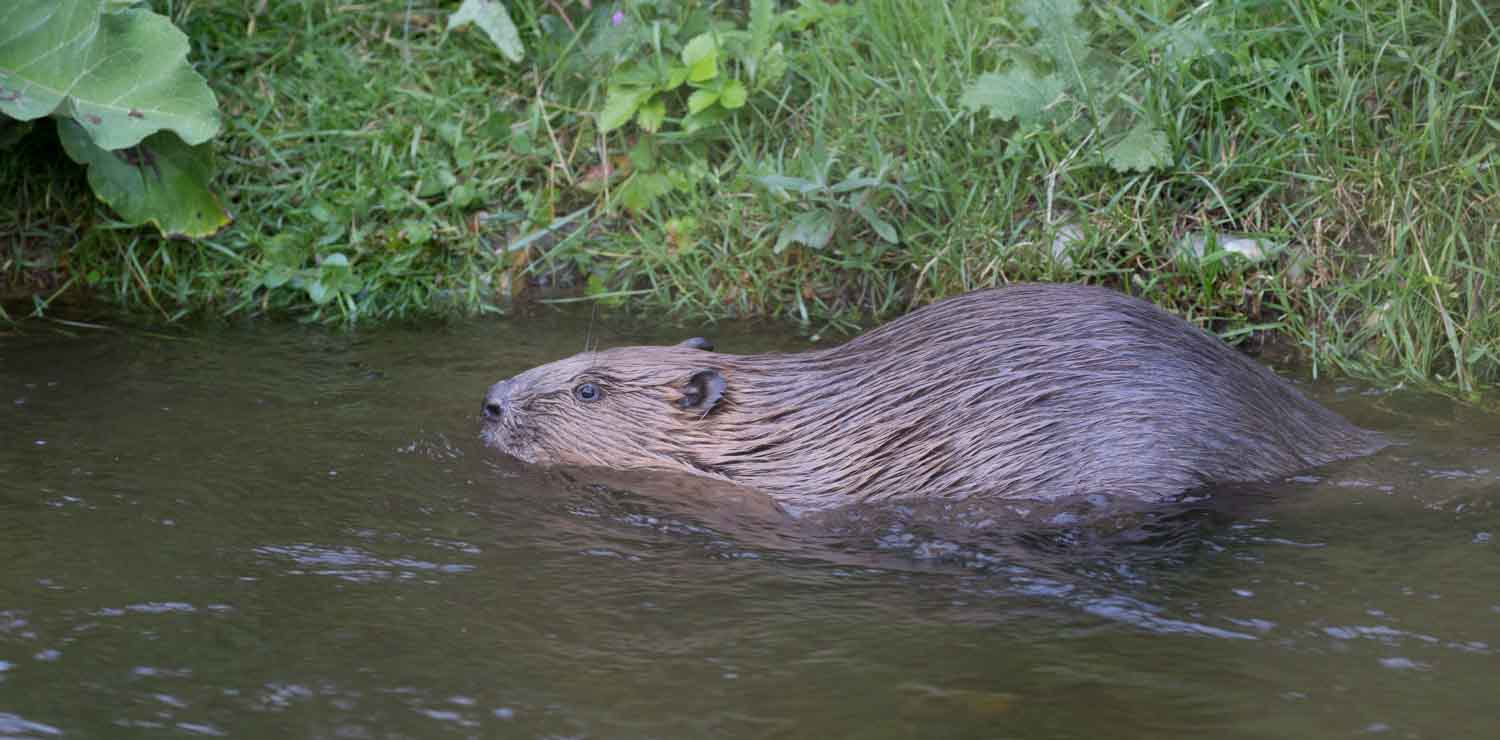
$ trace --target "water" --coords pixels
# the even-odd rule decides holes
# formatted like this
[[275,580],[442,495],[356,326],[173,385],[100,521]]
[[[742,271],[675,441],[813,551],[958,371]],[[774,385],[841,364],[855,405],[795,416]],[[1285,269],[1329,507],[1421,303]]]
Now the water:
[[[816,738],[947,737],[1500,737],[1494,678],[1500,655],[1500,420],[1427,395],[1317,384],[1313,394],[1359,422],[1395,433],[1403,444],[1368,460],[1342,464],[1290,481],[1147,510],[1122,509],[1070,522],[1066,514],[933,506],[859,510],[787,521],[744,495],[694,482],[532,470],[493,455],[477,442],[479,400],[491,381],[583,346],[584,320],[543,313],[523,320],[351,334],[272,327],[165,335],[134,331],[68,335],[39,326],[0,341],[0,737],[737,737]],[[616,324],[603,332],[606,344],[673,341],[706,332],[727,352],[801,347],[784,329],[639,327]]]

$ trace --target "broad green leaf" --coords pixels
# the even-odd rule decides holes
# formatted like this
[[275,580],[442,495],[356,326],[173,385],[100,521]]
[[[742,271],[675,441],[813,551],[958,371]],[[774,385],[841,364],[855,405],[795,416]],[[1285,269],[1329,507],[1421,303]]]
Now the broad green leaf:
[[1002,74],[988,73],[966,87],[960,99],[960,104],[971,110],[987,109],[991,118],[1029,123],[1044,120],[1049,117],[1048,108],[1062,96],[1065,87],[1061,79],[1053,73],[1040,78],[1028,69],[1015,67]]
[[702,82],[713,79],[717,74],[717,60],[719,53],[719,48],[716,40],[711,32],[706,32],[693,37],[684,48],[681,55],[683,62],[689,69],[688,81],[693,82]]
[[111,150],[134,146],[156,131],[169,130],[192,146],[216,136],[220,124],[215,98],[203,78],[187,64],[188,38],[166,18],[144,8],[105,13],[105,0],[6,0],[0,3],[0,113],[25,121],[49,115],[74,119],[98,146]]
[[878,216],[872,208],[863,204],[854,209],[878,235],[883,240],[888,243],[895,244],[899,241],[896,229],[888,222]]
[[598,125],[601,132],[607,132],[618,128],[629,121],[650,91],[649,89],[624,87],[609,89],[604,106],[599,114]]
[[525,53],[518,31],[504,5],[498,0],[464,0],[458,10],[449,17],[447,27],[448,31],[473,23],[478,26],[500,50],[505,57],[513,63],[522,61]]
[[403,222],[398,235],[409,245],[421,245],[429,243],[433,237],[433,227],[428,222],[414,219],[408,219]]
[[714,79],[718,74],[716,62],[716,57],[708,57],[689,67],[688,81],[694,83],[699,83],[708,81]]
[[660,173],[638,172],[629,179],[618,191],[618,198],[623,205],[633,211],[642,211],[659,197],[671,191],[672,183],[669,177]]
[[724,86],[719,95],[719,102],[727,109],[737,109],[745,105],[748,96],[748,92],[743,84],[738,79],[731,79]]
[[479,189],[469,182],[464,182],[457,185],[449,191],[449,200],[452,204],[462,208],[473,205],[481,201],[482,197]]
[[1109,166],[1119,172],[1134,170],[1144,172],[1157,168],[1168,166],[1171,162],[1171,154],[1166,135],[1144,119],[1137,123],[1124,137],[1103,152],[1104,159]]
[[657,162],[657,157],[650,137],[641,137],[629,151],[628,154],[633,170],[655,170]]
[[354,270],[344,270],[339,278],[338,276],[336,287],[339,291],[352,296],[357,294],[365,289],[364,281]]
[[1072,20],[1082,9],[1079,0],[1019,0],[1016,7],[1021,14],[1026,26],[1045,30],[1050,26],[1076,25]]
[[310,299],[317,305],[325,305],[337,295],[337,291],[322,280],[318,279],[308,284],[306,289]]
[[641,105],[638,110],[636,122],[643,130],[653,133],[657,132],[665,119],[666,115],[666,105],[659,94]]
[[98,198],[110,206],[123,220],[134,225],[151,222],[166,236],[204,237],[213,234],[232,220],[208,186],[212,173],[212,151],[210,145],[189,146],[169,132],[161,132],[128,149],[107,151],[95,144],[81,126],[67,119],[58,121],[59,136],[69,157],[88,168],[88,180]]
[[363,281],[353,269],[347,256],[342,253],[335,252],[322,258],[318,272],[317,282],[323,285],[336,294],[354,295],[364,289]]
[[706,88],[696,90],[690,96],[688,102],[688,109],[690,114],[695,114],[708,108],[720,99],[720,91],[713,89]]
[[718,43],[711,32],[705,32],[697,35],[688,41],[681,53],[681,57],[684,64],[690,67],[704,59],[716,57],[718,53]]
[[1084,82],[1084,59],[1088,53],[1088,32],[1076,23],[1076,17],[1081,11],[1079,0],[1021,0],[1017,6],[1027,25],[1039,29],[1042,38],[1036,46],[1038,50],[1052,59],[1060,73],[1067,78],[1080,84]]
[[310,243],[297,236],[282,231],[259,244],[261,254],[265,261],[275,266],[284,268],[291,275],[305,265],[311,255]]
[[272,265],[261,275],[260,284],[268,289],[276,289],[286,284],[294,275],[293,270],[281,265]]
[[730,116],[729,111],[721,106],[714,106],[683,118],[682,127],[684,132],[690,134],[702,129],[719,124]]
[[638,87],[645,88],[654,87],[660,80],[660,74],[654,66],[636,63],[630,63],[611,72],[609,79],[609,85],[616,87]]
[[690,70],[685,66],[680,65],[673,63],[668,69],[666,83],[663,90],[673,90],[680,86],[687,80]]
[[784,227],[780,233],[775,249],[779,253],[792,243],[800,243],[815,249],[823,249],[831,239],[835,229],[834,213],[824,209],[814,209],[800,214]]

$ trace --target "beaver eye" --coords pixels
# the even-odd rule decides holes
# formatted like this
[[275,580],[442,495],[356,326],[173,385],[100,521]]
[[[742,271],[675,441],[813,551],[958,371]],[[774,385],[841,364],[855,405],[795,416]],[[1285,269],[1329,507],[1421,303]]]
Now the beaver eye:
[[576,398],[581,401],[588,402],[596,401],[602,398],[603,394],[601,389],[595,383],[584,383],[575,387],[573,392]]

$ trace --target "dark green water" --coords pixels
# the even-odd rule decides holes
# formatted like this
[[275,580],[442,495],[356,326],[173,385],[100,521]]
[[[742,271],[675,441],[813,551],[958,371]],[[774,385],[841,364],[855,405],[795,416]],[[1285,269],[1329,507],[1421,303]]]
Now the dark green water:
[[[1429,396],[1314,385],[1313,394],[1358,421],[1394,433],[1401,447],[1275,486],[1073,526],[1006,523],[1005,513],[890,508],[783,522],[740,499],[665,481],[622,494],[584,476],[529,470],[491,454],[477,442],[479,401],[490,382],[583,346],[583,321],[545,317],[446,328],[340,334],[278,327],[164,337],[135,332],[65,336],[40,326],[0,339],[0,737],[129,737],[884,738],[1313,738],[1359,736],[1443,738],[1500,736],[1500,421]],[[723,327],[707,331],[732,353],[800,346],[788,333]],[[675,341],[705,330],[615,328],[604,342]]]

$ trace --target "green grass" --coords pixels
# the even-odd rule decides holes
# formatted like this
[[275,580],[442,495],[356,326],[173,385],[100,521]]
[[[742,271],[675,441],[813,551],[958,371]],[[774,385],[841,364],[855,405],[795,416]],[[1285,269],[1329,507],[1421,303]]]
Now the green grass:
[[[215,87],[227,124],[219,142],[220,189],[237,220],[233,227],[201,243],[169,242],[113,222],[37,128],[18,157],[0,158],[0,176],[15,196],[0,195],[0,233],[17,232],[0,256],[11,294],[98,298],[165,317],[269,315],[332,323],[503,311],[510,297],[531,282],[576,289],[612,304],[685,316],[779,316],[806,322],[812,332],[833,336],[943,296],[1014,280],[1092,281],[1144,295],[1231,339],[1267,334],[1302,346],[1315,368],[1472,394],[1500,378],[1500,13],[1479,0],[1196,4],[1158,0],[1119,11],[1099,3],[1079,16],[1103,84],[1044,124],[1020,127],[959,106],[965,85],[1022,57],[1032,37],[1010,2],[865,0],[857,14],[782,33],[789,73],[722,124],[689,137],[672,131],[645,138],[633,124],[601,136],[594,123],[613,61],[591,36],[615,6],[560,3],[586,34],[576,43],[550,3],[513,3],[529,59],[508,65],[477,32],[444,33],[448,7],[388,0],[353,5],[311,0],[297,3],[160,4],[194,39],[194,60]],[[1117,172],[1099,158],[1108,114],[1147,121],[1166,134],[1171,164],[1145,172]],[[1183,236],[1204,232],[1252,234],[1275,253],[1255,262],[1222,251],[1195,258],[1178,248]],[[769,174],[838,183],[856,171],[883,172],[880,186],[797,197],[770,191],[756,179]],[[816,206],[836,213],[834,237],[825,248],[776,247],[784,225]],[[631,176],[600,177],[605,155],[621,170],[669,172],[678,186],[635,211],[624,206]],[[900,243],[889,244],[852,208],[860,203],[897,228]],[[1053,258],[1053,239],[1066,228],[1082,233],[1064,259]],[[743,27],[747,3],[719,3],[711,12]],[[577,220],[512,252],[508,248],[583,208]],[[1208,51],[1174,58],[1189,38],[1208,39]],[[650,161],[620,158],[634,147]],[[329,289],[320,305],[309,285]]]

